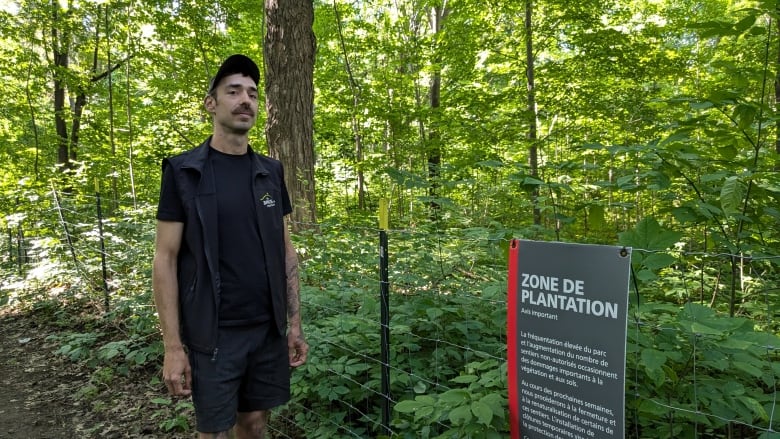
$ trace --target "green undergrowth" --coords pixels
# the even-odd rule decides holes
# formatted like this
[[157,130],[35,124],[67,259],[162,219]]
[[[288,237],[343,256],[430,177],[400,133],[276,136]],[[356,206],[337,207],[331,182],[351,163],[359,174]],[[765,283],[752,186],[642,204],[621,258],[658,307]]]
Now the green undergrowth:
[[[311,347],[308,364],[293,372],[292,402],[276,411],[271,427],[277,436],[300,438],[379,437],[420,438],[505,437],[509,432],[506,353],[506,238],[518,232],[498,228],[438,229],[388,233],[390,420],[382,426],[382,410],[386,396],[381,392],[380,293],[378,235],[375,229],[344,229],[325,222],[316,232],[299,232],[294,239],[301,254],[304,329]],[[778,327],[772,304],[780,301],[776,263],[766,259],[745,262],[742,289],[733,293],[739,300],[731,304],[731,259],[680,252],[681,235],[650,219],[621,237],[621,244],[634,247],[626,361],[626,436],[649,438],[698,438],[702,437],[775,438],[777,385],[780,374]],[[192,406],[188,401],[168,398],[158,376],[163,354],[148,279],[148,267],[125,259],[125,271],[134,275],[114,279],[110,307],[106,310],[101,291],[80,280],[79,273],[63,263],[53,276],[24,283],[25,293],[6,301],[53,329],[48,339],[57,344],[56,354],[89,371],[87,381],[72,395],[108,417],[115,408],[105,395],[121,382],[135,387],[134,411],[143,412],[155,430],[169,437],[192,434]],[[137,242],[151,252],[151,241],[142,239]]]

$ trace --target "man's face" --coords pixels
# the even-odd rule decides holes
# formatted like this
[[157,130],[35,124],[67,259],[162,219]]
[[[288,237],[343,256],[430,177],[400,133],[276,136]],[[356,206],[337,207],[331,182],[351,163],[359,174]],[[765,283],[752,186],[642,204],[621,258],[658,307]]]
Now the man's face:
[[250,77],[239,74],[233,74],[223,78],[215,89],[212,95],[206,96],[205,105],[208,111],[212,114],[215,126],[219,125],[223,131],[236,134],[245,134],[255,125],[258,107],[258,91],[254,82]]

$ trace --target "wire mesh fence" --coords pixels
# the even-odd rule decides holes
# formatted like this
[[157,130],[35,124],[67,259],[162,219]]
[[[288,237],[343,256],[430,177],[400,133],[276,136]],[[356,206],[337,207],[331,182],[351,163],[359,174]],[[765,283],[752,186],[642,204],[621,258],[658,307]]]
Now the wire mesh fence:
[[[304,225],[294,239],[301,256],[303,323],[311,349],[308,363],[293,372],[293,400],[275,411],[270,427],[272,436],[289,438],[438,437],[504,437],[508,434],[506,348],[507,230],[483,227],[445,227],[435,224],[387,231],[389,311],[388,337],[383,347],[380,294],[379,229],[369,226],[325,222]],[[634,248],[633,253],[663,254],[672,261],[631,283],[626,365],[626,438],[774,438],[778,435],[777,382],[780,371],[777,308],[780,295],[779,257],[771,254],[741,254],[687,250],[684,246],[664,251]],[[57,288],[83,291],[113,301],[141,301],[142,319],[155,319],[149,293],[154,234],[153,205],[138,209],[120,205],[98,217],[97,198],[55,193],[20,204],[16,212],[6,216],[6,237],[0,247],[4,277],[1,301],[27,300],[31,282],[51,286],[53,276],[71,279]],[[387,373],[390,385],[383,389],[382,374]],[[383,414],[385,404],[391,408],[389,421]]]

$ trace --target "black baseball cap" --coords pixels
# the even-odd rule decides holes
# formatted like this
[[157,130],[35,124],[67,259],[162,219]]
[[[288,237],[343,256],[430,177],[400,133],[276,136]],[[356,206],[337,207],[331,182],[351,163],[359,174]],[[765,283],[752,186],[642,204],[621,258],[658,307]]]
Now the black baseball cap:
[[208,94],[211,94],[215,88],[223,78],[230,75],[239,73],[250,77],[254,82],[256,86],[259,82],[259,77],[260,75],[258,67],[254,61],[245,55],[239,54],[234,54],[225,59],[219,68],[216,74],[211,80],[209,85]]

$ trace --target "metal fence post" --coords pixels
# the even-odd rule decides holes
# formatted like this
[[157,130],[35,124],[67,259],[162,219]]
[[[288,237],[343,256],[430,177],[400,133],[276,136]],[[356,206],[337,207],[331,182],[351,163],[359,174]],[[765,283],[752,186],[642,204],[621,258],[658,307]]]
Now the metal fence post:
[[108,311],[110,304],[110,296],[107,281],[107,273],[106,260],[105,243],[103,229],[103,222],[101,204],[101,196],[100,196],[98,180],[96,178],[95,183],[96,207],[97,213],[100,250],[102,273],[102,284],[104,296],[104,302],[105,310]]
[[383,396],[381,408],[382,410],[382,425],[386,434],[391,435],[392,432],[390,428],[391,410],[390,404],[392,399],[390,392],[389,337],[389,292],[388,269],[388,239],[387,235],[388,223],[388,199],[381,199],[379,203],[379,225],[380,229],[379,234],[380,244],[379,248],[380,266],[380,291],[381,319],[380,326],[381,332],[380,336],[381,352],[381,392]]

